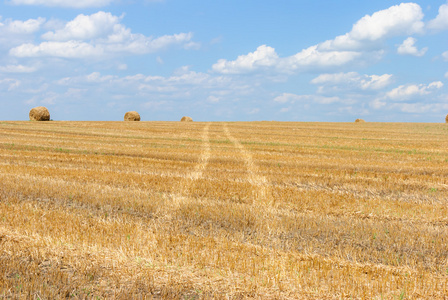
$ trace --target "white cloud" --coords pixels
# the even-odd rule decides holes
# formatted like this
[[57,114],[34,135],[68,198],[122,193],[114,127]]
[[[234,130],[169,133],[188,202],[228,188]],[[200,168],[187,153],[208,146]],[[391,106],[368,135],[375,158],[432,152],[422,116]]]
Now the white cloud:
[[378,90],[384,88],[390,84],[392,83],[392,75],[390,74],[385,74],[381,75],[364,75],[365,78],[361,79],[361,88],[364,90],[370,89],[374,90]]
[[427,47],[423,48],[424,49],[418,50],[416,46],[415,48],[416,39],[412,37],[409,37],[405,40],[404,40],[402,44],[398,47],[397,52],[398,54],[403,55],[423,56],[426,52],[428,49]]
[[296,71],[302,71],[312,67],[321,68],[341,66],[354,60],[361,55],[360,53],[349,51],[328,51],[322,52],[318,50],[317,46],[310,47],[292,56],[280,59],[274,48],[262,44],[257,50],[246,55],[242,55],[233,61],[229,61],[221,59],[211,67],[216,72],[224,74],[238,74],[251,72],[265,69],[269,69],[284,73],[288,73]]
[[274,98],[275,103],[276,102],[281,103],[286,103],[296,101],[301,99],[301,96],[294,94],[288,93],[284,93]]
[[94,72],[86,76],[86,81],[90,83],[96,83],[109,82],[115,79],[115,77],[110,75],[104,76],[100,76],[102,75],[98,72]]
[[17,5],[38,5],[54,7],[59,7],[78,8],[97,7],[109,5],[114,0],[78,0],[74,1],[62,0],[10,0],[10,3]]
[[213,95],[210,95],[207,99],[208,102],[214,103],[218,103],[220,100],[219,98]]
[[173,45],[180,45],[187,49],[198,45],[192,41],[192,33],[182,33],[157,37],[148,37],[142,34],[135,34],[128,28],[119,23],[122,18],[105,12],[100,12],[87,16],[82,14],[78,15],[75,19],[67,23],[61,29],[43,34],[42,38],[49,40],[38,45],[27,43],[15,47],[10,50],[11,55],[19,57],[50,57],[79,58],[98,57],[107,55],[130,54],[144,54],[156,52]]
[[386,93],[386,98],[396,101],[404,101],[416,96],[422,96],[427,95],[443,87],[443,83],[439,81],[435,81],[427,85],[426,84],[414,85],[402,85]]
[[350,72],[347,73],[322,74],[312,80],[311,83],[319,85],[323,85],[329,87],[333,90],[349,89],[372,90],[379,90],[384,88],[392,83],[392,74],[374,75],[361,75],[356,72]]
[[443,53],[442,56],[445,61],[448,61],[448,51],[447,51]]
[[19,80],[10,78],[6,78],[4,79],[0,79],[0,91],[5,87],[7,91],[11,91],[17,89],[21,84],[21,82]]
[[187,73],[170,77],[166,80],[171,83],[173,82],[191,85],[199,85],[210,80],[211,76],[207,74],[199,72],[190,71]]
[[264,45],[257,47],[257,50],[246,55],[242,55],[238,57],[235,61],[228,61],[224,59],[220,59],[217,63],[212,66],[213,70],[225,74],[234,74],[250,72],[256,70],[260,68],[271,67],[277,63],[279,58],[274,48]]
[[[15,46],[30,40],[33,34],[41,29],[45,23],[45,18],[38,18],[36,19],[29,19],[24,21],[18,20],[7,19],[0,23],[0,48],[7,49]],[[1,16],[0,19],[1,22]]]
[[214,84],[217,82],[216,78],[211,77],[209,74],[191,71],[188,72],[168,77],[158,76],[146,76],[142,74],[138,74],[131,76],[122,77],[109,75],[102,75],[98,72],[94,72],[85,76],[68,78],[61,79],[58,83],[62,85],[66,85],[88,83],[108,83],[115,87],[130,87],[134,88],[154,90],[155,87],[182,86],[182,87],[206,84],[206,86]]
[[239,74],[262,70],[269,70],[286,73],[311,70],[317,68],[321,69],[339,67],[361,60],[371,61],[382,56],[381,42],[387,38],[407,34],[419,33],[423,31],[424,23],[422,22],[423,14],[420,6],[414,3],[403,3],[364,17],[355,24],[350,32],[319,44],[305,49],[292,56],[280,58],[274,48],[264,45],[260,46],[253,52],[240,56],[234,61],[221,59],[211,67],[215,72],[226,74]]
[[83,89],[69,88],[65,94],[65,96],[72,98],[78,98],[82,96],[83,95],[88,92],[88,89]]
[[447,78],[448,80],[448,72],[446,73],[445,74],[445,78]]
[[169,101],[163,100],[161,101],[149,101],[143,104],[143,106],[145,109],[152,110],[156,111],[169,108],[171,111],[173,104],[173,103]]
[[318,46],[313,46],[303,50],[295,55],[282,60],[281,67],[286,70],[300,70],[300,68],[309,67],[330,67],[341,66],[353,61],[361,56],[361,53],[352,51],[323,51],[319,50]]
[[53,41],[87,40],[90,39],[107,36],[115,32],[121,31],[123,26],[117,23],[122,19],[109,13],[101,11],[100,12],[87,16],[82,14],[78,15],[75,19],[67,23],[64,28],[53,32],[48,32],[42,35],[42,38]]
[[433,82],[428,85],[428,88],[431,89],[439,89],[443,87],[445,85],[442,82],[438,81],[434,82]]
[[[231,108],[226,103],[240,102],[244,107],[243,99],[247,99],[248,95],[252,97],[256,91],[254,87],[256,84],[249,85],[247,82],[228,76],[222,75],[218,76],[206,73],[190,71],[187,67],[179,69],[175,74],[168,76],[149,76],[141,74],[137,74],[130,76],[121,76],[105,74],[94,72],[86,75],[73,77],[67,77],[57,81],[58,90],[66,89],[74,87],[82,89],[88,89],[90,97],[94,97],[99,101],[99,99],[116,99],[121,106],[128,102],[133,102],[138,103],[146,108],[153,107],[158,107],[166,112],[171,106],[175,109],[192,109],[197,105],[204,110],[204,106],[209,107],[213,111],[208,111],[207,115],[217,110],[221,107]],[[56,100],[64,99],[63,94],[60,94],[60,99]],[[243,109],[248,113],[248,106]],[[152,101],[145,105],[149,98]],[[157,103],[164,103],[159,107]],[[114,97],[119,94],[119,98]]]
[[150,37],[146,37],[139,34],[131,35],[129,39],[123,43],[124,47],[122,48],[124,51],[138,54],[151,53],[161,50],[172,45],[189,45],[193,35],[192,33],[178,33],[180,34],[168,35],[162,36],[154,39]]
[[393,36],[408,35],[422,32],[425,24],[421,21],[424,15],[423,15],[420,5],[413,3],[401,3],[400,5],[396,5],[384,10],[378,11],[371,15],[367,15],[362,18],[354,25],[349,33],[337,37],[333,40],[326,41],[320,45],[320,48],[326,50],[356,50],[378,46],[376,42]]
[[184,42],[183,48],[187,50],[199,50],[201,47],[201,43],[193,42],[194,41],[190,41],[185,43]]
[[126,64],[119,64],[117,67],[118,70],[123,71],[128,69],[128,65]]
[[95,47],[90,44],[76,41],[69,41],[67,42],[44,42],[39,45],[27,44],[23,44],[10,50],[10,55],[18,57],[47,57],[78,58],[83,58],[102,55],[105,52],[99,47]]
[[440,97],[430,101],[421,101],[412,103],[404,102],[396,102],[388,103],[385,101],[380,99],[376,99],[370,103],[370,107],[377,109],[385,109],[391,111],[402,112],[410,114],[424,114],[433,113],[440,114],[440,112],[448,110],[447,98]]
[[250,115],[254,114],[258,114],[260,112],[260,108],[252,108],[254,109],[250,109],[248,112],[248,114],[252,114]]
[[35,67],[20,65],[8,65],[6,66],[0,66],[0,72],[9,73],[31,73],[36,71],[38,69]]
[[376,98],[378,99],[375,99],[369,103],[369,106],[375,109],[380,109],[386,106],[388,104],[383,100],[385,99]]
[[368,15],[364,17],[354,25],[350,35],[353,38],[357,40],[376,40],[391,36],[421,32],[425,24],[420,20],[424,17],[420,5],[413,3],[401,3],[400,5],[396,5],[384,10],[375,13],[371,16]]
[[313,103],[311,102],[322,104],[329,104],[342,101],[339,97],[327,97],[316,95],[300,95],[289,93],[284,93],[274,98],[274,102],[281,103],[294,103],[298,102]]
[[45,105],[53,105],[57,103],[58,97],[59,95],[57,93],[53,92],[48,92],[43,98],[40,102]]
[[9,33],[16,34],[31,34],[39,30],[44,22],[45,22],[45,18],[40,17],[36,19],[29,19],[25,21],[17,20],[12,20],[10,19],[6,20],[4,24],[0,23],[1,24],[0,29],[1,28]]
[[390,107],[393,109],[397,109],[403,112],[408,113],[418,114],[422,114],[430,112],[435,113],[439,113],[440,111],[444,111],[448,109],[448,104],[444,103],[396,103]]
[[448,29],[448,4],[444,4],[439,7],[438,14],[436,18],[428,22],[428,28],[438,30],[444,30]]

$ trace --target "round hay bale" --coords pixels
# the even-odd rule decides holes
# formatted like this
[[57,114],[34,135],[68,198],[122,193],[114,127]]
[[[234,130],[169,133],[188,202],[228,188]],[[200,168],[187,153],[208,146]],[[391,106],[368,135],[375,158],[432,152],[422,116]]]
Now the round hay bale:
[[445,119],[446,123],[448,123],[448,113]]
[[361,119],[357,119],[356,118],[355,123],[362,123],[367,122],[365,120]]
[[193,122],[193,119],[192,118],[187,116],[183,116],[181,119],[181,122]]
[[138,112],[134,111],[128,111],[130,112],[126,112],[126,114],[124,116],[124,121],[140,121],[140,116]]
[[42,106],[37,107],[33,108],[32,108],[29,113],[30,122],[31,121],[49,121],[50,119],[50,114],[47,108]]

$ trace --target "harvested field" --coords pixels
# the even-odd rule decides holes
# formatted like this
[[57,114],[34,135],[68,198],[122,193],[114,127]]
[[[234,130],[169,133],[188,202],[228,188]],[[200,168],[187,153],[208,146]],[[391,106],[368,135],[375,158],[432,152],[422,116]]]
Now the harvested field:
[[258,298],[269,299],[445,299],[448,294],[448,130],[447,124],[383,123],[307,123],[256,122],[221,123],[217,122],[54,122],[0,122],[0,299],[110,298],[123,299],[137,298],[224,299]]

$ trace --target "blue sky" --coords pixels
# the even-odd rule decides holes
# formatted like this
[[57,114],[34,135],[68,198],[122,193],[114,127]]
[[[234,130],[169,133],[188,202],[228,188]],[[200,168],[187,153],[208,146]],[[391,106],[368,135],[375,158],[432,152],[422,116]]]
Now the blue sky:
[[144,121],[157,120],[177,121],[185,114],[197,121],[250,121],[255,120],[352,122],[357,118],[381,122],[443,122],[448,112],[448,2],[444,0],[405,2],[387,0],[365,1],[353,0],[253,1],[218,0],[214,1],[184,0],[0,0],[0,120],[27,120],[30,108],[45,105],[54,120],[122,120],[126,111],[137,110]]

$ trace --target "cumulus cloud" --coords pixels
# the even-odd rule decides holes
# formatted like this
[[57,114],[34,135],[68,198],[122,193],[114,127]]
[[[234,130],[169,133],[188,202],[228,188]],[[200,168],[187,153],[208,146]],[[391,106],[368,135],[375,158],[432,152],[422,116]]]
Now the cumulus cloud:
[[[438,94],[444,85],[441,81],[436,81],[428,84],[410,84],[402,85],[387,92],[381,96],[370,101],[369,106],[374,109],[380,109],[395,110],[407,113],[423,113],[431,111],[434,112],[436,107],[441,108],[444,104],[447,108],[446,100],[442,100]],[[431,95],[431,101],[427,101],[428,95]]]
[[396,5],[384,10],[375,13],[371,16],[367,15],[357,22],[354,26],[350,34],[354,39],[361,40],[365,39],[370,40],[376,40],[391,36],[422,32],[424,24],[421,20],[424,17],[420,5],[413,3],[401,3],[400,5]]
[[296,54],[285,58],[280,58],[274,48],[264,45],[260,46],[253,52],[243,55],[232,61],[221,59],[211,67],[214,71],[225,74],[239,74],[262,70],[270,70],[278,72],[289,72],[304,71],[316,68],[325,69],[344,66],[350,63],[362,60],[371,60],[376,59],[382,55],[381,42],[389,37],[419,33],[423,31],[424,23],[422,22],[423,14],[420,6],[414,3],[403,3],[364,17],[357,22],[349,33],[302,50]]
[[361,56],[361,53],[356,52],[352,51],[323,51],[319,50],[318,46],[313,46],[303,50],[295,55],[282,60],[281,67],[285,69],[297,70],[303,67],[330,67],[341,66],[353,61],[357,58]]
[[448,29],[448,4],[444,4],[439,7],[438,14],[435,19],[432,20],[428,22],[428,28],[438,30],[444,30]]
[[274,48],[262,44],[257,50],[246,55],[242,55],[232,62],[225,59],[221,59],[211,67],[216,72],[224,74],[237,74],[248,73],[260,70],[272,70],[278,72],[288,73],[306,70],[313,67],[320,68],[324,68],[341,66],[356,59],[361,53],[349,51],[328,51],[322,52],[318,50],[317,46],[310,47],[292,56],[284,58],[279,57]]
[[31,5],[42,6],[59,7],[76,8],[99,7],[108,5],[114,1],[112,0],[79,0],[75,1],[61,0],[10,0],[10,3],[17,5]]
[[415,44],[417,40],[412,37],[410,37],[403,41],[403,43],[398,47],[397,52],[398,54],[403,55],[422,56],[425,54],[428,49],[427,47],[424,48],[420,50],[419,51],[415,45]]
[[83,58],[95,56],[99,56],[103,54],[103,49],[90,45],[91,44],[75,41],[71,41],[67,42],[44,42],[38,45],[29,44],[23,44],[10,50],[10,54],[17,57],[49,57],[76,58]]
[[79,15],[60,29],[43,33],[42,38],[48,40],[37,45],[29,43],[22,44],[10,50],[10,54],[17,57],[47,57],[80,58],[97,57],[105,55],[130,54],[144,54],[156,52],[173,45],[179,45],[185,48],[190,48],[196,45],[192,40],[192,33],[182,33],[157,37],[149,37],[142,34],[133,34],[131,30],[120,23],[122,17],[118,17],[108,13],[101,11],[91,15]]
[[235,74],[249,72],[261,68],[274,66],[278,62],[279,58],[274,48],[264,45],[257,47],[257,50],[246,55],[242,55],[238,57],[235,61],[228,61],[224,59],[220,59],[217,63],[212,66],[213,70],[221,73],[228,74]]
[[39,30],[44,22],[45,22],[45,18],[40,17],[36,19],[29,19],[25,21],[7,19],[4,23],[0,23],[0,30],[7,33],[16,34],[31,34]]
[[24,42],[29,41],[30,37],[41,29],[44,25],[46,21],[44,18],[30,19],[24,21],[20,20],[16,20],[8,19],[2,21],[0,16],[0,48],[9,48],[14,46],[19,45]]
[[427,84],[423,84],[417,85],[413,84],[407,85],[402,85],[386,93],[386,98],[396,101],[404,101],[416,96],[422,96],[427,95],[443,87],[443,82],[438,81]]
[[64,28],[53,32],[48,32],[42,35],[42,38],[53,41],[85,40],[106,36],[123,30],[122,25],[118,24],[121,18],[105,12],[101,11],[89,16],[81,14],[79,15],[73,20],[67,23]]
[[355,50],[378,47],[378,42],[391,37],[403,35],[408,35],[422,32],[425,24],[421,21],[424,15],[423,15],[420,5],[413,3],[401,3],[403,4],[393,6],[387,9],[376,12],[374,14],[365,16],[355,23],[350,32],[325,42],[320,45],[320,49],[333,50]]
[[321,92],[323,87],[331,89],[332,91],[345,89],[356,90],[379,90],[384,88],[392,83],[392,74],[374,75],[361,75],[356,72],[349,72],[347,73],[321,74],[310,82],[317,85],[321,85]]

